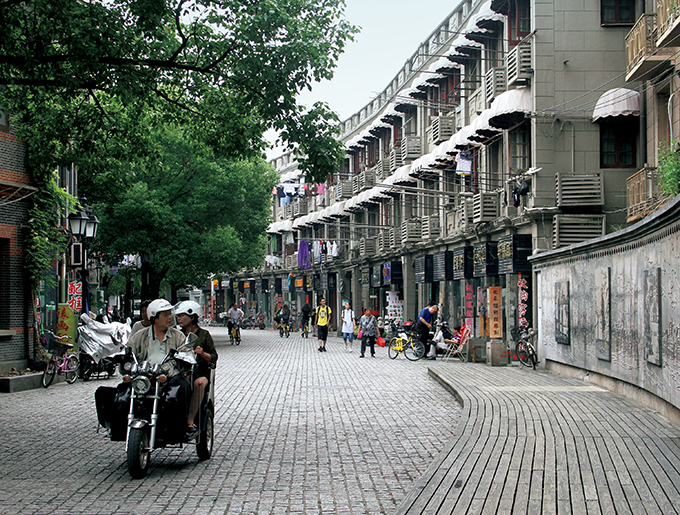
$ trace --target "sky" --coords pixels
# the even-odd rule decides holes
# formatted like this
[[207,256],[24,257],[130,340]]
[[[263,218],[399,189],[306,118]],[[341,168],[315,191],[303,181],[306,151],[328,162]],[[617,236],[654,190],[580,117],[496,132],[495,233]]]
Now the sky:
[[[346,0],[345,16],[349,22],[360,27],[361,32],[355,36],[355,41],[348,44],[338,61],[333,80],[316,84],[312,91],[304,91],[299,98],[301,105],[311,105],[317,101],[326,101],[343,121],[359,110],[385,88],[419,46],[442,21],[451,13],[461,0],[446,1],[438,0]],[[267,153],[269,158],[277,157],[283,151],[274,149]]]

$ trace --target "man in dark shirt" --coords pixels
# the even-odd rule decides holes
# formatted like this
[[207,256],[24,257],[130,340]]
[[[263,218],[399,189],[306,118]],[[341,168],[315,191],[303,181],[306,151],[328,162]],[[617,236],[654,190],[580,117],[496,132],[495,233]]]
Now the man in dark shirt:
[[[419,335],[425,351],[428,349],[428,343],[429,333],[433,325],[433,315],[438,312],[438,307],[434,302],[430,302],[427,307],[421,310],[418,321],[416,325],[416,331]],[[429,359],[436,359],[435,355],[428,358]]]

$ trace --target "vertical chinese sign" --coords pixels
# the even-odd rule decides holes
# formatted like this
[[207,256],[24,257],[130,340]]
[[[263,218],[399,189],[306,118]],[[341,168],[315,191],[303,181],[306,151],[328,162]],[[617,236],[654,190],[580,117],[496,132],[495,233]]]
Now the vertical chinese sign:
[[490,337],[493,339],[501,339],[503,336],[503,329],[501,307],[502,291],[502,287],[490,287],[488,295],[489,303]]
[[74,313],[79,313],[82,309],[82,283],[78,281],[71,281],[68,283],[67,298],[67,303],[73,312]]
[[517,325],[519,327],[529,327],[530,325],[531,314],[530,309],[530,296],[529,289],[530,287],[529,282],[526,277],[522,277],[522,273],[518,275],[518,286]]
[[474,290],[472,284],[465,284],[465,301],[464,305],[465,319],[465,326],[470,330],[471,334],[474,334]]

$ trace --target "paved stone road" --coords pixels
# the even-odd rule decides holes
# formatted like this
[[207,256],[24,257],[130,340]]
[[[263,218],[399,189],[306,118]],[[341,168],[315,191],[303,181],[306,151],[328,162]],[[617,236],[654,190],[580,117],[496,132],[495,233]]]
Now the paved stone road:
[[154,451],[149,475],[143,480],[131,480],[126,469],[124,444],[111,442],[97,433],[93,394],[98,385],[116,385],[116,380],[95,380],[0,396],[0,514],[288,514],[366,514],[393,513],[451,435],[460,417],[460,406],[448,392],[427,375],[427,362],[408,362],[402,357],[389,361],[385,348],[379,348],[375,360],[344,352],[341,339],[329,338],[328,353],[319,353],[314,339],[304,340],[297,333],[282,341],[274,331],[244,331],[244,343],[237,347],[226,344],[226,330],[212,327],[220,355],[216,393],[216,441],[212,460],[198,462],[194,447]]

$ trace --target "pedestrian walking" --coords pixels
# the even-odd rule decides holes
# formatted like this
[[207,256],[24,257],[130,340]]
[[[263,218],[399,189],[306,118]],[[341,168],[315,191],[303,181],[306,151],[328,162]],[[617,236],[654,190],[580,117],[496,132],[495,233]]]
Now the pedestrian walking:
[[318,347],[319,352],[326,352],[326,343],[328,332],[328,328],[332,311],[330,307],[326,306],[326,302],[325,298],[321,298],[315,312],[315,325],[317,329],[319,348]]
[[342,313],[342,333],[346,351],[352,352],[352,347],[354,334],[355,322],[355,315],[353,311],[349,302],[345,302],[345,308]]
[[[419,315],[418,321],[416,325],[416,333],[420,335],[421,342],[423,343],[423,347],[427,352],[428,346],[429,333],[433,325],[433,315],[438,312],[438,307],[435,303],[431,301],[426,308],[422,309]],[[432,360],[436,360],[436,355],[431,355],[426,359]]]
[[370,346],[371,356],[375,358],[375,344],[378,332],[377,327],[377,321],[375,317],[367,307],[362,310],[364,313],[360,320],[360,330],[362,334],[362,341],[360,358],[365,357],[365,351],[367,346]]

